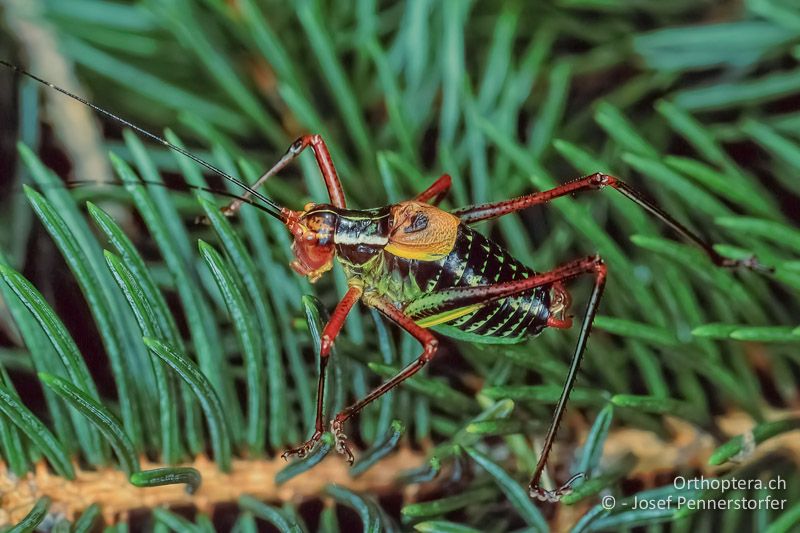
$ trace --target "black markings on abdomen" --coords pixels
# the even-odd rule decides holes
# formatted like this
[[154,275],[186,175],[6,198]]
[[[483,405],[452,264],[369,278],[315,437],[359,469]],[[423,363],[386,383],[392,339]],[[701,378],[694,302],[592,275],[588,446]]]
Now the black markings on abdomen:
[[[461,225],[453,251],[443,260],[429,263],[430,270],[425,271],[421,265],[416,269],[417,281],[420,287],[426,287],[420,281],[428,281],[438,274],[438,278],[433,290],[442,290],[447,288],[489,285],[528,278],[536,273],[517,260],[498,244],[466,226]],[[544,286],[488,305],[448,323],[462,331],[485,336],[514,338],[537,334],[546,326],[549,290]]]

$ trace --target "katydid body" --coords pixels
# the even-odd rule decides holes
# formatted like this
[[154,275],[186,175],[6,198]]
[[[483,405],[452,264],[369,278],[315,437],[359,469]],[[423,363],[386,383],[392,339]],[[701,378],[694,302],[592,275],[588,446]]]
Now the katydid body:
[[[709,245],[644,196],[613,176],[597,173],[549,190],[495,203],[467,207],[447,212],[436,207],[452,185],[449,175],[443,175],[425,191],[409,201],[371,210],[350,210],[346,206],[344,193],[324,141],[317,135],[307,135],[295,141],[284,156],[252,186],[256,188],[287,165],[306,148],[312,148],[329,194],[330,204],[309,204],[300,212],[282,208],[283,220],[295,238],[293,269],[314,281],[331,268],[336,259],[344,266],[350,288],[333,313],[321,339],[316,428],[310,440],[282,455],[306,455],[319,440],[324,430],[323,402],[326,367],[331,347],[348,314],[358,300],[374,308],[414,336],[423,345],[423,353],[402,371],[332,418],[331,429],[336,438],[337,450],[353,461],[343,426],[347,419],[421,369],[437,353],[438,341],[430,329],[471,342],[503,343],[520,342],[538,334],[546,327],[569,328],[573,321],[566,314],[571,299],[562,283],[587,273],[594,276],[594,287],[585,311],[569,371],[529,487],[531,496],[544,500],[557,501],[581,474],[575,475],[556,490],[544,490],[539,483],[574,384],[605,284],[606,266],[598,255],[572,261],[546,272],[536,273],[494,242],[469,227],[471,223],[502,216],[570,194],[612,187],[704,251],[716,266],[763,269],[754,258],[740,261],[723,258]],[[242,205],[236,201],[222,211],[231,215]]]
[[[527,279],[536,273],[500,246],[451,215],[432,206],[415,202],[405,202],[393,206],[363,211],[341,210],[329,205],[315,206],[305,216],[305,220],[314,217],[324,219],[331,226],[330,238],[334,245],[336,259],[342,264],[350,285],[361,287],[363,301],[384,300],[403,312],[419,326],[436,328],[444,334],[459,338],[488,343],[515,343],[540,333],[548,324],[549,317],[564,310],[563,302],[559,300],[554,309],[550,307],[551,299],[550,286],[543,286],[492,302],[461,303],[458,307],[449,306],[445,291],[455,288],[468,288]],[[447,241],[443,246],[451,251],[425,255],[397,245],[399,232],[404,236],[428,231],[428,223],[449,227],[439,229]]]
[[[349,287],[324,328],[321,339],[315,432],[308,441],[282,455],[306,455],[318,441],[326,428],[323,407],[325,372],[331,348],[350,311],[360,301],[372,307],[415,337],[423,347],[422,354],[405,369],[336,415],[331,422],[337,450],[353,462],[353,456],[347,446],[344,421],[418,371],[435,356],[439,343],[432,330],[470,342],[503,343],[521,342],[542,332],[547,327],[566,329],[573,323],[567,314],[571,299],[563,284],[574,278],[588,274],[594,277],[594,286],[586,307],[567,376],[530,483],[530,496],[556,502],[581,474],[575,475],[556,490],[544,490],[539,484],[581,362],[592,325],[605,285],[606,267],[598,255],[572,261],[545,272],[536,272],[498,245],[469,226],[473,223],[502,216],[570,194],[612,187],[705,252],[714,265],[768,271],[753,258],[737,261],[721,257],[712,247],[634,189],[614,177],[598,173],[575,180],[553,189],[499,202],[467,207],[448,212],[436,207],[451,186],[450,176],[443,175],[427,189],[409,201],[369,210],[347,209],[344,192],[324,141],[317,135],[307,135],[294,142],[284,156],[251,187],[181,148],[113,114],[0,59],[1,63],[95,109],[95,110],[184,155],[245,190],[244,194],[222,210],[231,216],[245,203],[251,204],[283,222],[294,237],[292,268],[314,282],[339,260],[345,271]],[[282,207],[256,190],[308,147],[312,148],[329,193],[329,204],[308,204],[301,212]]]

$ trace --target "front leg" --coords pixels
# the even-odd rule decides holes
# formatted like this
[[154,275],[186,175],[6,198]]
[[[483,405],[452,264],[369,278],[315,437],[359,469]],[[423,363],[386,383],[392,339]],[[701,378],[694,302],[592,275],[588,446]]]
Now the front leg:
[[223,214],[230,216],[234,215],[251,195],[253,190],[261,186],[270,178],[286,167],[304,151],[307,147],[311,148],[314,154],[328,191],[331,204],[342,208],[346,207],[344,193],[327,146],[320,135],[304,135],[296,140],[288,149],[285,154],[246,191],[240,198],[233,201],[222,209]]
[[330,353],[335,339],[343,327],[346,317],[351,309],[360,298],[362,293],[361,287],[352,285],[335,309],[324,329],[320,341],[320,361],[317,396],[317,409],[315,423],[315,431],[311,438],[299,446],[284,452],[281,457],[286,460],[289,456],[296,455],[301,458],[307,455],[321,438],[324,430],[324,413],[325,373]]
[[430,331],[418,325],[408,316],[389,302],[379,298],[374,298],[367,301],[368,305],[372,306],[415,337],[423,345],[423,353],[413,362],[407,366],[392,378],[375,389],[366,396],[338,413],[331,423],[331,428],[336,440],[336,448],[339,453],[344,455],[351,465],[354,460],[353,455],[346,443],[347,437],[344,431],[344,424],[348,419],[362,410],[365,406],[386,393],[417,372],[434,357],[438,347],[438,341]]

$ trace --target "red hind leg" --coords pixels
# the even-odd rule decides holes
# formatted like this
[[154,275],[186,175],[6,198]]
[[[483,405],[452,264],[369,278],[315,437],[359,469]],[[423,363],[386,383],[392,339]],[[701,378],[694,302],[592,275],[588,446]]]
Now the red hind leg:
[[[573,482],[583,474],[578,474],[569,479],[565,484],[554,490],[542,489],[539,484],[549,456],[583,357],[594,318],[605,286],[606,268],[602,260],[597,255],[570,262],[551,271],[537,274],[526,279],[492,285],[446,289],[439,293],[442,303],[430,307],[428,311],[436,314],[463,307],[479,302],[489,302],[516,295],[534,288],[551,285],[566,293],[560,283],[591,272],[595,275],[595,284],[584,317],[567,376],[530,483],[530,495],[543,500],[556,501],[569,491]],[[423,345],[424,350],[417,360],[411,363],[393,377],[372,391],[368,395],[337,414],[331,424],[331,429],[335,436],[337,451],[345,455],[349,462],[353,463],[353,456],[346,444],[347,437],[344,432],[344,423],[368,404],[392,389],[416,373],[433,358],[438,347],[438,341],[429,330],[418,325],[412,318],[389,302],[379,298],[372,298],[365,302],[375,308],[411,334]]]
[[770,273],[772,269],[763,266],[753,257],[746,259],[736,260],[725,258],[715,251],[712,246],[667,213],[651,200],[645,197],[642,193],[613,176],[597,173],[569,182],[549,190],[534,193],[503,201],[460,208],[452,212],[467,224],[498,217],[574,193],[599,190],[608,187],[613,188],[674,230],[688,241],[700,248],[712,261],[715,265],[723,267],[741,267]]
[[[524,279],[490,285],[444,289],[438,292],[436,302],[423,302],[415,309],[406,307],[406,312],[411,312],[416,320],[438,315],[471,305],[491,302],[510,297],[535,288],[548,286],[555,289],[556,298],[563,298],[557,305],[567,304],[568,298],[561,284],[566,281],[590,273],[595,275],[595,285],[589,300],[566,378],[534,472],[529,486],[530,496],[549,501],[557,501],[570,490],[572,483],[582,475],[575,476],[555,490],[544,490],[539,484],[555,439],[556,434],[566,409],[567,402],[576,380],[579,367],[584,355],[589,335],[605,285],[607,268],[599,256],[592,256],[566,263],[548,272],[538,273]],[[553,322],[548,321],[548,325],[559,327],[567,327],[567,322],[552,316]]]
[[529,492],[531,496],[543,501],[556,502],[565,494],[571,491],[571,485],[578,479],[583,476],[583,472],[574,475],[566,482],[558,488],[553,490],[543,489],[540,485],[541,478],[547,463],[550,452],[566,408],[570,393],[574,386],[595,316],[604,290],[607,271],[606,267],[599,258],[593,267],[595,282],[585,313],[566,379],[562,389],[561,395],[556,406],[551,423],[546,434],[540,455],[529,485]]

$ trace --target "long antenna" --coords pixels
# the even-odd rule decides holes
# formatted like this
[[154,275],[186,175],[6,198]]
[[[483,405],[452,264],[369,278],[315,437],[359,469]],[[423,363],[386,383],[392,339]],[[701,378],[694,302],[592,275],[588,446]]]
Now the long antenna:
[[0,59],[1,64],[11,69],[59,92],[89,107],[95,111],[128,127],[140,134],[153,140],[191,159],[212,172],[217,174],[232,183],[240,187],[260,200],[266,205],[263,210],[281,221],[285,221],[281,206],[269,198],[250,187],[241,181],[186,150],[169,142],[165,139],[138,126],[123,118],[92,103],[85,99],[51,83],[7,61]]
[[132,184],[135,185],[142,184],[163,187],[172,190],[181,191],[181,188],[185,188],[184,192],[191,190],[197,190],[225,197],[239,200],[267,213],[271,215],[274,214],[267,207],[249,198],[235,194],[226,190],[209,187],[194,185],[186,183],[181,183],[180,188],[174,187],[169,184],[157,181],[144,180],[140,180],[136,182],[128,183],[123,181],[101,182],[90,180],[72,180],[63,184],[63,188],[70,189],[89,187],[112,187],[123,186]]

